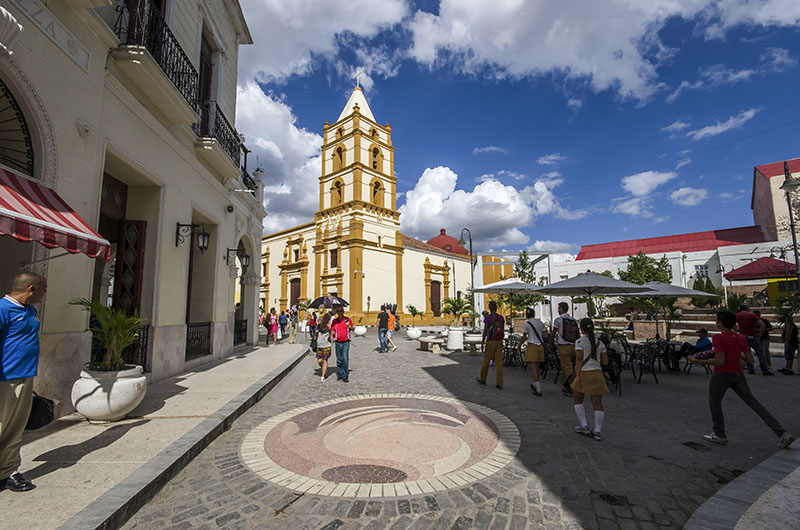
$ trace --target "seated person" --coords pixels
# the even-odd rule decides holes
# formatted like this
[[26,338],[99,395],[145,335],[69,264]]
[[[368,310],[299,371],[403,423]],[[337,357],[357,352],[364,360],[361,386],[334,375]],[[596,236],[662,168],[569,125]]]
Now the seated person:
[[699,354],[703,352],[709,352],[712,348],[712,343],[708,336],[707,329],[702,328],[697,331],[698,339],[694,345],[687,342],[684,342],[679,352],[679,357],[685,357],[689,355]]
[[633,322],[632,320],[628,320],[624,328],[623,327],[623,331],[629,330],[633,330]]

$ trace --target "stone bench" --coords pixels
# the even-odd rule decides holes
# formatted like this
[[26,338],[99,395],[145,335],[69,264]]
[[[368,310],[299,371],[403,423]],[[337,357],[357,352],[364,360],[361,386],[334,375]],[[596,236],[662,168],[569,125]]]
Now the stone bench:
[[441,353],[442,349],[442,345],[445,343],[445,339],[433,337],[422,337],[419,339],[420,345],[420,350],[425,351],[430,351],[433,353]]
[[464,341],[464,348],[468,350],[470,354],[474,354],[478,353],[478,347],[482,341],[482,337],[465,336]]

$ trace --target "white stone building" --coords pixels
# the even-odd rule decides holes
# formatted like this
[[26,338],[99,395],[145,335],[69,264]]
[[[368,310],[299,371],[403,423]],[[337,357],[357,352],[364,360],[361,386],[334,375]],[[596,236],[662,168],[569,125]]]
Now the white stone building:
[[[256,342],[259,273],[256,266],[263,218],[262,187],[246,171],[240,139],[235,127],[238,46],[253,42],[237,1],[130,0],[8,0],[3,6],[2,48],[14,53],[0,57],[0,96],[11,128],[0,137],[0,166],[55,191],[111,245],[111,261],[67,254],[6,235],[0,236],[0,281],[5,291],[22,265],[46,274],[50,286],[42,305],[42,344],[37,391],[62,401],[62,413],[69,410],[69,388],[90,355],[88,315],[67,303],[76,297],[92,297],[143,317],[148,325],[139,345],[131,351],[156,380],[231,353],[235,341]],[[243,274],[241,257],[254,256],[250,269]],[[240,290],[242,306],[235,312],[234,294]]]

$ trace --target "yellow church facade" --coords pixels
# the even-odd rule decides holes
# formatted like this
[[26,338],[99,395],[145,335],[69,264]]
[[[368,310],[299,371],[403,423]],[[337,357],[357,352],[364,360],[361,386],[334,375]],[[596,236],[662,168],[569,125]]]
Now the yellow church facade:
[[267,312],[274,307],[278,312],[327,294],[336,294],[349,302],[348,313],[356,323],[373,324],[382,304],[396,304],[403,325],[412,324],[405,307],[410,304],[425,314],[415,319],[414,324],[446,324],[452,320],[440,312],[445,299],[466,292],[470,284],[470,258],[466,256],[449,252],[401,233],[396,201],[396,184],[391,126],[377,123],[362,91],[356,87],[336,122],[323,125],[322,166],[319,181],[319,209],[311,222],[265,236],[262,240],[262,271],[261,304]]

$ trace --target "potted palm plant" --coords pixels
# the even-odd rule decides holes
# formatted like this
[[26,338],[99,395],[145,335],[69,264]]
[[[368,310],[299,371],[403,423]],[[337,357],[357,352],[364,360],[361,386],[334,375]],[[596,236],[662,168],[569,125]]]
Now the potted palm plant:
[[72,388],[71,399],[76,410],[91,422],[109,422],[121,419],[134,409],[143,399],[147,389],[147,381],[142,366],[126,364],[123,358],[123,350],[138,339],[142,320],[135,315],[129,316],[124,312],[85,298],[81,298],[69,302],[91,313],[92,319],[89,330],[93,337],[104,352],[102,360],[87,363]]
[[414,318],[422,314],[414,305],[408,304],[406,307],[406,311],[411,315],[412,321],[411,325],[406,330],[407,337],[410,339],[415,340],[420,338],[422,334],[422,330],[418,328],[414,327]]
[[462,316],[468,313],[470,305],[466,300],[457,297],[455,298],[445,298],[442,313],[453,315],[453,323],[448,331],[447,338],[447,350],[462,350],[464,343],[464,329],[458,326],[458,324]]

